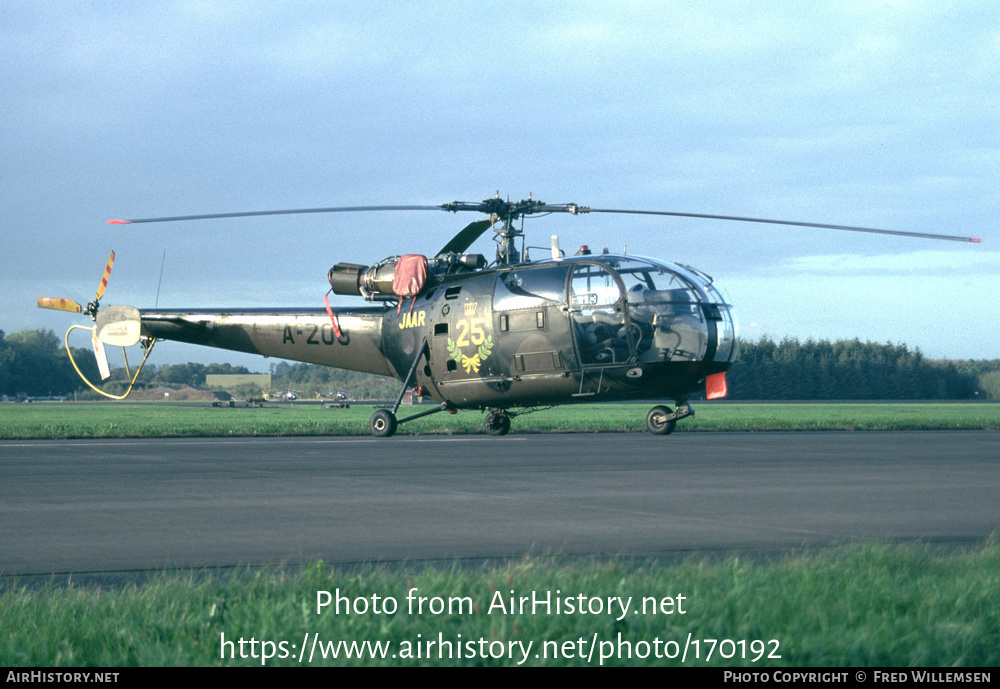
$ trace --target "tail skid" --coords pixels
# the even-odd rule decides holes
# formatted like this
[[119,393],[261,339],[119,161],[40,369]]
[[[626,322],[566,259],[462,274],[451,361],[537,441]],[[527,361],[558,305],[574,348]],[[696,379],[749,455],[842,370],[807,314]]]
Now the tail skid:
[[[138,367],[133,374],[130,370],[126,350],[126,345],[116,341],[110,342],[102,336],[102,329],[98,326],[91,326],[73,325],[68,328],[64,337],[64,341],[67,354],[74,369],[86,385],[94,391],[105,397],[116,400],[123,400],[129,396],[157,340],[150,338],[138,338],[130,344],[139,344],[146,351]],[[116,395],[104,391],[91,382],[80,369],[73,356],[68,340],[70,334],[74,329],[89,330],[98,365],[103,381],[110,377],[110,370],[105,349],[105,344],[121,346],[128,380],[128,387],[122,395]]]

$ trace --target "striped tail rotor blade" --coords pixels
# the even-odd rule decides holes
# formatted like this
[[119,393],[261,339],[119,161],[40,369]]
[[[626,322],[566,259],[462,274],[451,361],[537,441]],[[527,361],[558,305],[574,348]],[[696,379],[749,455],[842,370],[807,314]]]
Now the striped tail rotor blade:
[[107,380],[111,375],[107,356],[104,344],[97,336],[96,327],[92,336],[92,343],[98,367],[102,380]]
[[43,308],[78,313],[82,313],[82,306],[76,301],[69,299],[42,297],[37,297],[37,304],[39,308]]
[[115,259],[115,252],[111,251],[110,255],[97,291],[95,301],[100,301],[106,290],[109,279]]

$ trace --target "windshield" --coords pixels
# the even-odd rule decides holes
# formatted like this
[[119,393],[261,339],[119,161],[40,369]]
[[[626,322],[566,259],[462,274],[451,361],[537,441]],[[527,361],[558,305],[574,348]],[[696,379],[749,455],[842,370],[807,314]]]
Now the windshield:
[[601,256],[600,260],[617,272],[623,283],[636,342],[636,352],[640,361],[689,361],[702,359],[708,354],[713,361],[731,362],[737,354],[736,328],[731,306],[714,285],[710,277],[692,268],[653,259],[626,257]]

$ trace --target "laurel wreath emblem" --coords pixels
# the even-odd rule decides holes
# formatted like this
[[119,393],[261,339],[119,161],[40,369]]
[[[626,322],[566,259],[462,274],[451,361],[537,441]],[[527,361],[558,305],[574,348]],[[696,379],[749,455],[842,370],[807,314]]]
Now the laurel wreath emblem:
[[484,361],[490,356],[493,345],[491,336],[487,336],[484,342],[479,346],[477,354],[480,360],[480,361]]

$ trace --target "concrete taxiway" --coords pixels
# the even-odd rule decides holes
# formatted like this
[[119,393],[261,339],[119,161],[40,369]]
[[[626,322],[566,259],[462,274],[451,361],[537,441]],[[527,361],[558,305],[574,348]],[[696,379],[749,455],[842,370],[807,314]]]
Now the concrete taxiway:
[[537,553],[670,557],[692,551],[731,550],[767,551],[861,539],[920,539],[937,542],[974,542],[1000,531],[1000,432],[808,433],[678,433],[666,438],[639,434],[570,434],[356,438],[29,441],[0,443],[0,570],[3,576],[79,572],[127,572],[173,567],[211,567],[308,562],[320,558],[329,563],[511,557]]

